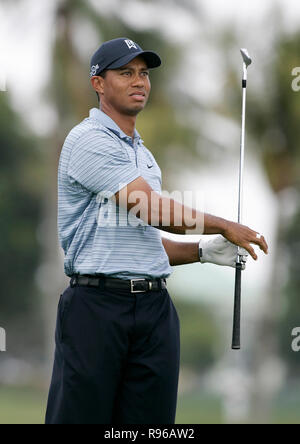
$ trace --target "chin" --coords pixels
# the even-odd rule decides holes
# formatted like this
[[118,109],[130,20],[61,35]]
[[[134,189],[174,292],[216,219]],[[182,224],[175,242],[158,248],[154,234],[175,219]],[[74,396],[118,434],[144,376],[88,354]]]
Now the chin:
[[137,115],[140,112],[144,109],[144,106],[138,106],[140,107],[131,108],[127,108],[126,110],[126,114],[133,116]]

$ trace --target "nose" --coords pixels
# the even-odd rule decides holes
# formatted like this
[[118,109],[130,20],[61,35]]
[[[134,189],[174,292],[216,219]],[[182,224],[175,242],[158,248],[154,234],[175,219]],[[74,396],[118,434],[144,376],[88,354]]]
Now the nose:
[[143,87],[144,85],[145,80],[142,76],[141,74],[137,73],[134,77],[132,82],[132,86],[139,87]]

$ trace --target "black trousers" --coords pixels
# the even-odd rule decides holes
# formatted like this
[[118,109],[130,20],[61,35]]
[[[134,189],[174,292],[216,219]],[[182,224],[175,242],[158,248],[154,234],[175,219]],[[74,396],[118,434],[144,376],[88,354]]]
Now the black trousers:
[[101,283],[99,288],[78,286],[67,288],[61,297],[59,303],[55,338],[56,342],[55,358],[46,414],[46,424],[174,424],[176,409],[180,353],[179,322],[176,310],[166,289],[133,294],[123,289],[117,290],[105,289]]

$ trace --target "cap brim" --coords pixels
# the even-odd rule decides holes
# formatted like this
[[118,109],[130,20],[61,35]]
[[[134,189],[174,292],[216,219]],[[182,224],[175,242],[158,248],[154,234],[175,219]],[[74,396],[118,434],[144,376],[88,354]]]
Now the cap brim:
[[115,61],[111,64],[106,67],[105,69],[115,69],[120,68],[128,63],[135,58],[140,56],[144,58],[147,65],[148,69],[159,67],[162,63],[160,58],[155,52],[149,51],[139,51],[141,52],[136,52],[122,57]]

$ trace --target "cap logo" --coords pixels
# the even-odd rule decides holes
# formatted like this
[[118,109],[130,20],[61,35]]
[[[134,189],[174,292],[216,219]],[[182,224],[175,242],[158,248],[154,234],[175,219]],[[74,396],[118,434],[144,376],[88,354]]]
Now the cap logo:
[[132,48],[138,49],[135,43],[131,40],[125,40],[125,42],[130,50]]
[[93,65],[91,68],[90,75],[91,77],[96,75],[98,68],[99,70],[99,65],[97,64],[98,65]]

